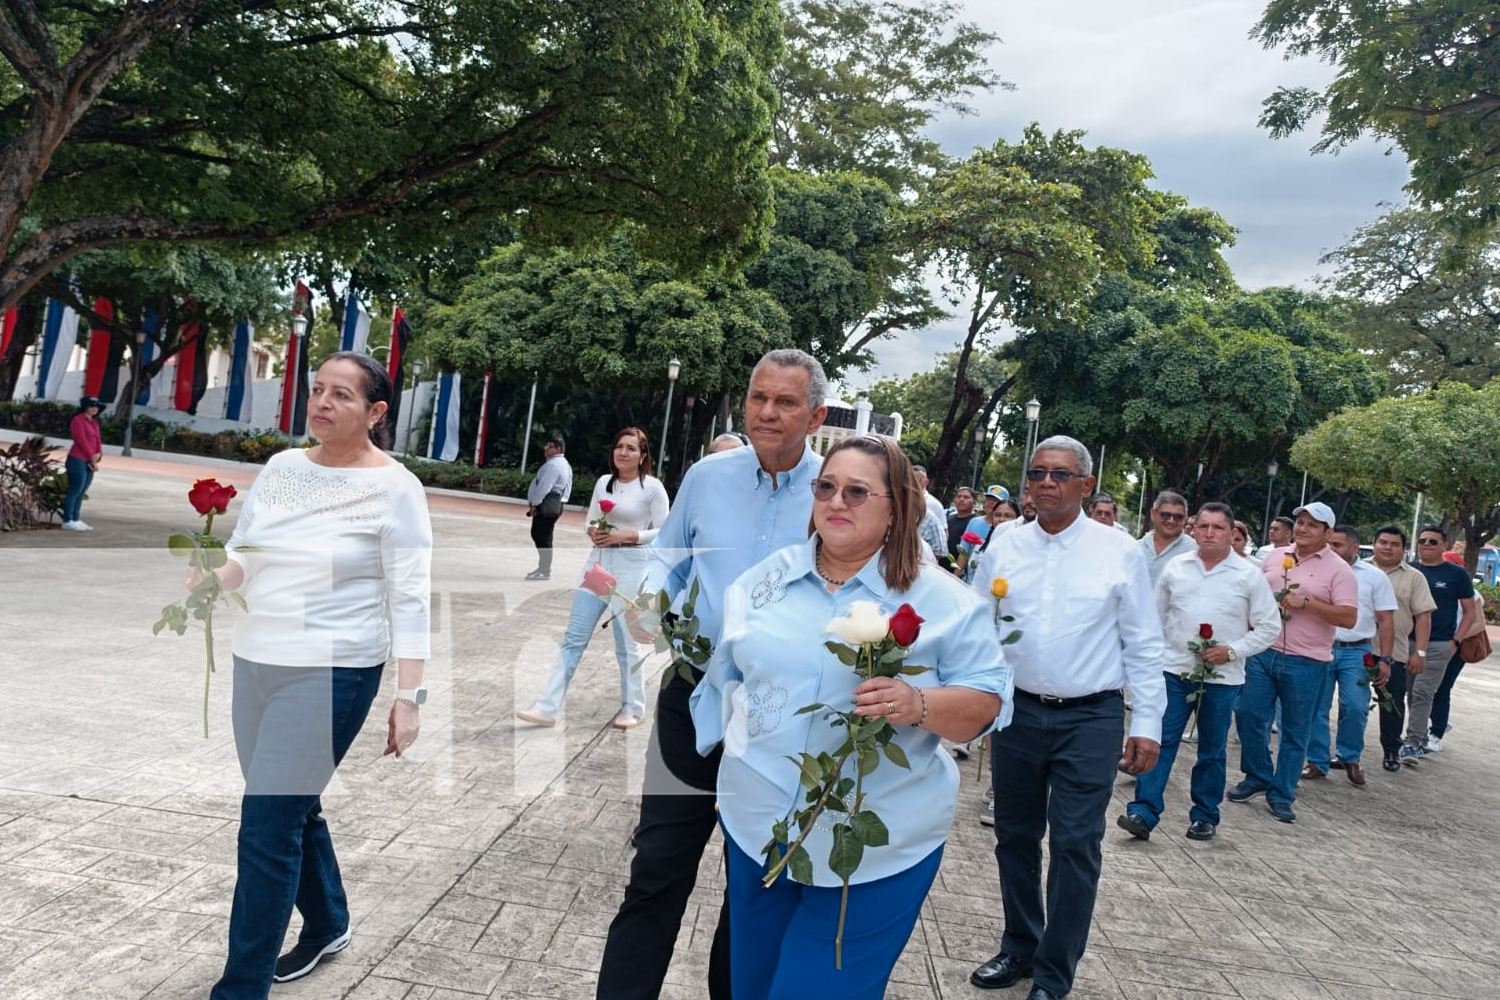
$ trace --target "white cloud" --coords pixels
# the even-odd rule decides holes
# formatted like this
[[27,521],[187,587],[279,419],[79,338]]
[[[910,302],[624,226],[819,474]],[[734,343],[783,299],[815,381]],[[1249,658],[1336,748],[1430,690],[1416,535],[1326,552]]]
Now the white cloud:
[[[1116,146],[1147,155],[1157,175],[1157,185],[1219,212],[1241,231],[1238,244],[1226,254],[1238,281],[1247,288],[1313,282],[1321,255],[1341,244],[1356,228],[1381,214],[1380,203],[1400,201],[1406,172],[1404,160],[1366,142],[1337,155],[1310,155],[1314,132],[1274,141],[1256,124],[1262,100],[1281,85],[1321,86],[1331,78],[1331,67],[1308,58],[1289,62],[1247,37],[1264,6],[1263,0],[1169,3],[1159,0],[967,0],[965,18],[1001,36],[1004,42],[989,52],[990,63],[1018,90],[980,95],[969,102],[981,111],[977,117],[945,116],[931,130],[950,155],[962,156],[1001,137],[1014,142],[1027,122],[1037,121],[1044,130],[1084,129],[1089,144]],[[877,378],[930,369],[934,356],[955,346],[962,336],[962,322],[955,320],[925,331],[897,336],[879,345]]]

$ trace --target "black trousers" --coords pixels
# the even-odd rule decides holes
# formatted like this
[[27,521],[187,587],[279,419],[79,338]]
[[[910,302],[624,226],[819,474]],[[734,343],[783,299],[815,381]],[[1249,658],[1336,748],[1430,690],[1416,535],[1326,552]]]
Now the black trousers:
[[[716,824],[715,794],[720,755],[718,748],[708,757],[699,756],[687,703],[693,688],[676,675],[659,692],[654,728],[646,766],[639,824],[634,835],[635,851],[624,899],[609,929],[598,980],[597,1000],[656,1000],[661,990],[702,856]],[[709,957],[708,994],[714,1000],[730,1000],[727,899],[722,906]]]
[[[1076,967],[1085,949],[1102,866],[1102,838],[1124,735],[1124,700],[1118,695],[1094,704],[1055,709],[1028,698],[1016,698],[1012,723],[992,737],[992,777],[995,794],[995,837],[1005,924],[1000,950],[1033,963],[1033,984],[1061,996],[1071,990]],[[1041,874],[1042,836],[1048,836],[1050,862],[1045,885],[1045,909]]]
[[1394,709],[1389,711],[1382,705],[1379,710],[1380,741],[1385,755],[1396,755],[1402,747],[1405,725],[1407,694],[1409,679],[1403,662],[1392,663],[1386,689],[1390,694]]
[[530,536],[538,551],[538,567],[542,572],[550,574],[553,555],[553,535],[555,525],[560,516],[546,517],[537,509],[531,518]]

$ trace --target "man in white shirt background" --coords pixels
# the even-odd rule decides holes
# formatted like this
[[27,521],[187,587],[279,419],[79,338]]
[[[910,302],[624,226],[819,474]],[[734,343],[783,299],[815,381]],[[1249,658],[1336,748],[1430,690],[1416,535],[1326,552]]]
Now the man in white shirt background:
[[[1342,769],[1352,785],[1363,786],[1366,780],[1359,760],[1363,752],[1370,705],[1371,684],[1382,685],[1388,680],[1394,639],[1393,618],[1397,603],[1390,581],[1381,569],[1358,559],[1360,540],[1357,528],[1340,523],[1329,536],[1329,546],[1353,568],[1359,588],[1356,623],[1350,628],[1335,628],[1333,669],[1326,674],[1316,703],[1313,725],[1308,741],[1302,780],[1322,779],[1332,768]],[[1339,705],[1337,732],[1332,754],[1330,750],[1330,715],[1335,686]],[[1363,656],[1372,653],[1377,657],[1378,674],[1373,682],[1368,678]]]
[[[1085,949],[1101,870],[1101,843],[1117,768],[1136,775],[1149,771],[1157,760],[1165,695],[1161,666],[1163,651],[1160,623],[1142,555],[1132,538],[1082,516],[1082,501],[1094,488],[1089,450],[1072,438],[1054,435],[1038,444],[1026,474],[1037,521],[1000,533],[978,559],[973,587],[991,602],[994,578],[1005,576],[1007,596],[997,602],[996,613],[1015,617],[1001,627],[1022,632],[1019,641],[1004,648],[1016,674],[1012,724],[992,735],[996,849],[1005,924],[999,954],[970,974],[972,985],[996,990],[1032,977],[1030,1000],[1056,1000],[1071,991],[1077,964]],[[1047,834],[1050,859],[1044,905],[1040,841]],[[1129,684],[1135,703],[1127,739],[1122,688]]]
[[527,496],[528,505],[527,516],[532,519],[530,535],[538,551],[538,567],[524,578],[533,581],[544,581],[550,578],[554,527],[562,512],[562,506],[570,497],[572,489],[572,470],[564,455],[564,443],[561,437],[552,437],[545,442],[543,451],[545,458],[528,487]]
[[1145,557],[1151,582],[1153,587],[1168,563],[1178,556],[1192,551],[1195,546],[1193,539],[1184,531],[1188,517],[1186,499],[1173,491],[1163,491],[1154,499],[1150,512],[1152,528],[1137,544]]
[[[1165,790],[1188,718],[1197,713],[1198,746],[1190,783],[1192,803],[1187,838],[1202,841],[1215,837],[1227,776],[1227,741],[1234,705],[1244,681],[1244,660],[1268,648],[1279,633],[1281,622],[1276,603],[1257,566],[1232,552],[1230,542],[1234,522],[1231,508],[1221,502],[1205,503],[1197,513],[1196,551],[1176,557],[1165,567],[1154,591],[1166,642],[1162,666],[1167,695],[1160,756],[1154,768],[1136,779],[1134,799],[1116,823],[1137,839],[1147,840],[1163,813]],[[1199,653],[1219,676],[1197,682],[1185,678],[1197,665],[1189,643],[1203,646],[1208,638],[1214,642]],[[1205,624],[1211,635],[1202,635]]]

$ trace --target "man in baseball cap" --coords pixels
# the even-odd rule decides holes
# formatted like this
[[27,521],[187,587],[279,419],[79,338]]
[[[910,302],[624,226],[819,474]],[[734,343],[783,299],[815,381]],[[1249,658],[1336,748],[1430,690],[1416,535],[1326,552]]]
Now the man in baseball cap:
[[1296,508],[1293,513],[1294,517],[1305,512],[1314,520],[1321,523],[1331,530],[1336,526],[1336,519],[1333,511],[1329,506],[1321,502],[1314,502]]
[[985,492],[984,497],[988,499],[993,499],[999,501],[1006,501],[1010,499],[1010,495],[1005,487],[998,485],[990,485]]

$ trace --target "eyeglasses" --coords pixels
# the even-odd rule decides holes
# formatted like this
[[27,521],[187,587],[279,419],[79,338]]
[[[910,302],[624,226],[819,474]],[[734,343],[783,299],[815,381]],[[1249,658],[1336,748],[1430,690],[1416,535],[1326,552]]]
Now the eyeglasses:
[[1183,513],[1171,513],[1159,510],[1155,512],[1158,519],[1171,523],[1180,522],[1185,520],[1187,515]]
[[1419,539],[1417,544],[1420,546],[1434,546],[1442,544],[1440,539]]
[[851,508],[862,506],[870,497],[891,497],[889,493],[874,493],[866,487],[855,484],[845,485],[840,489],[836,483],[826,479],[816,479],[810,484],[815,501],[826,503],[831,501],[836,493],[841,493],[844,504]]
[[1084,478],[1082,474],[1065,470],[1028,469],[1025,474],[1028,481],[1033,482],[1040,482],[1050,477],[1053,483],[1065,485],[1075,478]]

